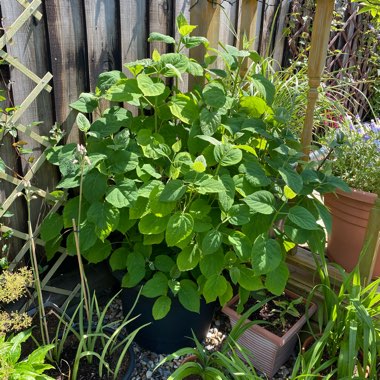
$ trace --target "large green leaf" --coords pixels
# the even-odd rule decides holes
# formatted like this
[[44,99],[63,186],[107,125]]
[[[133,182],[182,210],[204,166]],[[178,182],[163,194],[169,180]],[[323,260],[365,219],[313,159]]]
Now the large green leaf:
[[129,207],[134,204],[137,200],[137,190],[136,186],[135,181],[127,179],[114,186],[111,186],[107,192],[106,201],[112,205],[117,208]]
[[199,249],[195,246],[186,246],[178,255],[177,258],[177,265],[179,270],[182,271],[188,271],[193,269],[198,265],[200,258],[200,254]]
[[317,230],[321,227],[317,224],[317,222],[315,218],[310,211],[309,211],[305,208],[301,206],[295,206],[289,209],[288,218],[296,225],[302,228],[302,229],[311,230]]
[[234,225],[238,226],[243,225],[249,223],[250,219],[251,219],[249,207],[247,205],[237,204],[238,205],[234,205],[228,210],[227,214],[229,222]]
[[144,74],[139,74],[137,77],[137,83],[139,88],[145,96],[157,96],[162,94],[165,90],[165,84],[161,82],[154,82],[148,75]]
[[137,252],[131,252],[127,257],[127,272],[124,276],[122,280],[122,287],[133,287],[140,283],[143,279],[145,275],[145,258],[141,253]]
[[161,202],[175,202],[181,199],[184,195],[186,191],[186,187],[183,182],[184,181],[178,180],[170,180],[166,185],[159,198]]
[[283,259],[282,253],[280,245],[276,240],[268,238],[261,234],[255,241],[252,248],[252,266],[254,271],[256,275],[266,274],[274,270],[279,266]]
[[[74,219],[78,225],[79,200],[79,196],[76,197],[72,198],[68,201],[67,202],[63,210],[63,216],[64,228],[67,228],[72,227],[72,220]],[[81,215],[85,215],[86,210],[85,203],[86,202],[82,202],[82,204]]]
[[180,281],[180,288],[178,293],[178,297],[180,302],[187,310],[199,313],[200,309],[200,297],[198,293],[197,285],[193,281],[186,279]]
[[148,42],[163,42],[169,44],[175,44],[175,40],[173,37],[156,32],[151,32],[148,38]]
[[110,171],[114,174],[123,174],[127,172],[135,170],[139,162],[137,153],[130,152],[125,150],[121,150],[112,153],[108,159],[110,163],[109,171]]
[[318,211],[321,218],[323,222],[328,234],[331,234],[332,226],[332,217],[329,211],[326,206],[325,206],[320,202],[318,200],[314,200],[314,205]]
[[189,211],[193,218],[201,220],[205,218],[209,213],[211,209],[211,207],[206,199],[195,199],[190,206]]
[[158,296],[166,295],[168,288],[168,280],[167,276],[163,273],[159,272],[156,272],[151,279],[149,279],[143,287],[141,294],[146,297],[151,298],[160,297]]
[[121,270],[126,270],[127,266],[127,262],[128,254],[130,253],[127,248],[122,247],[117,249],[112,253],[112,254],[109,261],[112,271]]
[[169,106],[171,113],[177,118],[187,124],[192,124],[198,117],[199,112],[198,107],[194,100],[188,96],[183,94],[179,94],[172,97]]
[[177,70],[180,76],[181,73],[185,73],[188,65],[188,59],[185,55],[177,53],[168,53],[166,54],[161,55],[160,59],[160,63],[166,67],[167,68],[162,71],[164,75],[169,77],[173,76],[177,76],[175,70]]
[[165,231],[168,225],[169,217],[169,215],[162,217],[160,217],[154,214],[150,213],[141,218],[138,225],[139,230],[142,234],[149,235],[155,235],[161,233]]
[[242,261],[247,261],[251,259],[252,244],[250,240],[246,235],[239,231],[234,231],[228,236],[228,240],[231,244],[232,245],[234,250],[238,256]]
[[76,122],[79,130],[85,133],[90,129],[91,125],[90,121],[87,118],[84,114],[80,113],[79,112],[76,118]]
[[282,167],[283,168],[278,168],[278,170],[281,176],[285,182],[294,192],[298,194],[302,191],[303,185],[303,181],[301,176],[294,170],[290,168]]
[[81,253],[89,263],[93,263],[94,264],[104,261],[111,253],[112,249],[111,243],[107,240],[101,241],[102,240],[97,240],[96,242],[89,250],[81,252]]
[[252,118],[259,118],[266,112],[268,108],[267,104],[264,100],[259,97],[253,96],[245,96],[241,98],[240,103],[243,108],[246,108]]
[[194,221],[191,215],[187,213],[178,212],[171,216],[168,222],[165,236],[168,247],[177,245],[191,235],[194,225]]
[[183,38],[183,42],[186,47],[188,48],[192,48],[198,46],[202,44],[206,46],[208,46],[209,42],[205,37],[197,36],[187,36]]
[[169,313],[171,306],[171,299],[167,296],[160,296],[155,302],[152,309],[152,314],[155,320],[159,320],[163,318]]
[[233,145],[229,144],[219,144],[221,145],[216,145],[214,148],[214,156],[216,161],[222,166],[231,166],[236,164],[240,162],[242,158],[242,154],[241,150],[234,147]]
[[139,87],[136,79],[123,79],[108,89],[107,92],[106,98],[111,101],[118,102],[127,102],[133,105],[139,106],[139,99],[144,95]]
[[95,231],[98,237],[103,241],[110,233],[116,229],[119,222],[119,210],[113,207],[107,203],[96,202],[91,205],[87,213],[87,220],[95,225]]
[[100,201],[105,194],[108,186],[107,181],[107,176],[106,176],[95,169],[85,175],[83,182],[83,194],[87,201],[91,203],[93,202]]
[[85,113],[90,113],[94,111],[98,106],[98,99],[94,94],[88,93],[81,93],[78,100],[70,104],[70,107],[78,111]]
[[261,74],[255,74],[250,77],[253,84],[261,95],[263,96],[269,106],[273,104],[275,93],[275,87],[273,83],[266,78]]
[[275,199],[272,193],[265,190],[261,190],[249,195],[245,198],[243,200],[249,207],[253,211],[261,214],[265,214],[269,215],[274,213],[275,209],[274,207],[275,203]]
[[211,193],[215,193],[224,192],[225,188],[222,182],[218,180],[206,175],[204,178],[196,183],[197,187],[197,192],[201,194]]
[[162,272],[166,272],[169,273],[172,269],[175,264],[174,260],[169,256],[166,254],[162,255],[159,255],[155,257],[154,261],[154,265],[156,269]]
[[99,74],[96,87],[103,93],[109,89],[109,88],[120,80],[126,78],[125,74],[122,72],[118,70],[113,70],[105,72]]
[[215,229],[211,229],[213,230],[208,231],[202,241],[202,253],[206,255],[211,254],[215,252],[221,247],[222,241],[222,233]]
[[221,296],[226,292],[227,288],[227,281],[224,276],[218,275],[211,275],[206,281],[203,288],[203,294],[207,303],[210,302],[215,301],[218,296]]
[[265,286],[267,290],[274,294],[278,296],[282,294],[286,286],[288,279],[289,275],[289,271],[287,266],[285,262],[281,262],[279,266],[273,271],[267,273],[265,282]]
[[207,84],[204,88],[202,92],[202,95],[204,100],[207,105],[215,108],[219,108],[223,107],[226,102],[226,99],[225,90],[222,84],[216,81]]
[[264,170],[258,161],[247,161],[239,166],[239,172],[245,174],[244,178],[246,179],[249,184],[255,187],[264,187],[270,185],[271,181],[267,176]]
[[62,228],[63,230],[63,217],[57,213],[53,213],[46,216],[42,222],[40,231],[41,237],[45,242],[57,238],[61,233]]
[[217,130],[221,123],[221,116],[218,112],[212,111],[207,110],[209,109],[203,108],[200,114],[200,127],[202,131],[202,133],[206,136],[212,136]]
[[257,276],[253,270],[249,268],[243,266],[239,268],[240,270],[240,274],[238,280],[239,285],[245,289],[249,291],[256,291],[264,288],[264,287],[261,280],[261,276]]
[[224,256],[220,249],[219,251],[216,252],[212,254],[207,255],[202,258],[200,262],[200,269],[203,275],[207,278],[213,275],[216,275],[221,273],[224,268]]
[[219,192],[218,195],[219,204],[221,207],[223,211],[227,211],[232,207],[234,203],[235,193],[235,184],[233,180],[230,175],[226,174],[223,174],[220,178],[221,182],[222,182],[225,189],[225,191]]

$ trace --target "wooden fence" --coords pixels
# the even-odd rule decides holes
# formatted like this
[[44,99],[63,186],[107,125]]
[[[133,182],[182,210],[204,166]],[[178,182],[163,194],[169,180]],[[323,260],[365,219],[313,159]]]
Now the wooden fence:
[[[6,205],[0,212],[0,222],[18,231],[17,239],[12,239],[12,250],[15,255],[24,245],[26,226],[26,212],[24,203],[17,197],[11,202],[9,198],[19,183],[17,177],[23,177],[32,171],[30,178],[34,187],[44,192],[52,191],[58,179],[55,170],[38,159],[43,156],[44,146],[42,142],[56,122],[66,133],[65,142],[79,141],[77,130],[73,127],[76,114],[69,107],[70,103],[78,98],[80,92],[94,91],[97,77],[103,71],[122,68],[123,63],[149,56],[155,47],[162,53],[167,47],[159,43],[147,43],[148,34],[153,31],[173,35],[176,16],[181,12],[194,24],[198,25],[197,33],[206,36],[215,48],[218,42],[240,45],[245,33],[252,42],[253,48],[263,55],[272,54],[277,61],[284,64],[298,53],[301,45],[307,44],[312,20],[314,1],[305,0],[122,0],[8,0],[0,0],[0,10],[4,45],[0,53],[0,58],[6,61],[0,68],[1,80],[0,85],[7,95],[8,104],[20,106],[35,88],[36,78],[41,78],[49,71],[54,75],[51,84],[53,91],[41,91],[18,118],[14,135],[0,133],[0,155],[10,169],[0,180],[0,205]],[[352,64],[361,65],[360,60],[349,61],[345,52],[353,52],[368,28],[368,23],[358,24],[362,18],[354,7],[348,7],[343,19],[344,27],[331,34],[331,49],[341,52],[328,60],[330,69],[345,68]],[[45,196],[33,203],[33,225],[37,231],[41,216],[47,211]],[[11,34],[12,28],[21,15],[25,18],[16,33]],[[21,156],[19,147],[25,143],[32,152]],[[1,218],[9,210],[15,215],[11,218]],[[370,73],[373,67],[367,59],[366,73]],[[35,17],[26,17],[24,12],[26,7]],[[29,7],[40,3],[37,10],[31,11]],[[20,64],[27,68],[27,74],[18,68]],[[36,161],[42,165],[36,173],[35,168]],[[32,125],[37,121],[42,121],[40,125]],[[0,248],[4,240],[0,239]]]

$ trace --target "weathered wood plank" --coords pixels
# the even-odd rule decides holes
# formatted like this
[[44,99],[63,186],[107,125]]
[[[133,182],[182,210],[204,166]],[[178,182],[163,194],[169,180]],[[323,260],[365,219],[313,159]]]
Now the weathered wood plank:
[[[121,45],[121,58],[123,64],[135,60],[145,58],[147,55],[147,10],[145,1],[137,0],[120,0],[120,23]],[[128,70],[124,69],[127,74]]]
[[80,93],[88,90],[87,77],[87,59],[85,37],[85,28],[83,3],[79,0],[50,0],[45,2],[51,55],[51,63],[53,78],[56,120],[61,125],[66,134],[65,142],[75,142],[79,141],[79,134],[76,128],[73,128],[75,123],[76,113],[69,108],[69,104],[78,99]]
[[[12,145],[16,140],[9,134],[3,135],[5,136],[0,135],[0,156],[6,165],[6,174],[12,176],[20,170],[19,165],[18,157],[15,150]],[[14,215],[10,218],[0,218],[0,224],[5,224],[14,229],[26,232],[26,212],[22,198],[18,197],[7,210]],[[11,254],[7,257],[10,262],[18,251],[22,248],[23,242],[16,238],[12,237],[7,242],[0,238],[0,252],[2,252],[4,246],[6,243],[9,248],[3,251]],[[0,179],[0,205],[2,205],[14,189],[14,185],[4,179]],[[9,71],[3,67],[1,71],[0,91],[4,91],[4,95],[6,95],[8,90],[7,85],[9,81]],[[10,93],[7,97],[8,101],[1,102],[0,107],[3,109],[12,105],[9,101]],[[0,232],[0,236],[2,236],[4,232]]]
[[105,71],[120,69],[121,65],[119,25],[118,8],[116,0],[107,0],[106,4],[103,0],[85,0],[85,6],[86,32],[87,39],[88,59],[89,79],[90,91],[94,91],[96,86],[96,81],[99,74]]
[[[7,50],[9,54],[25,65],[41,79],[46,74],[49,66],[47,58],[47,47],[44,20],[37,21],[32,16],[24,24],[17,33],[12,44],[7,44]],[[52,111],[53,107],[51,95],[45,91],[43,89],[35,100],[31,102],[18,120],[23,125],[33,129],[34,132],[42,136],[48,136],[54,120]],[[13,97],[15,105],[20,105],[35,89],[35,83],[17,69],[11,68],[11,76]],[[21,175],[25,175],[30,168],[32,162],[42,154],[44,147],[32,138],[29,133],[18,132],[18,139],[27,142],[26,148],[31,149],[33,153],[21,156]],[[57,171],[51,166],[45,163],[40,173],[31,178],[33,185],[44,190],[53,190],[57,182]],[[3,26],[5,30],[11,26],[14,21],[21,15],[25,8],[16,1],[2,2]],[[32,217],[33,225],[36,221],[41,211],[42,202],[38,200],[32,203]],[[41,121],[41,125],[31,127],[31,123]]]
[[273,44],[272,36],[273,26],[275,16],[278,2],[277,0],[265,0],[265,9],[262,26],[262,35],[260,45],[260,56],[267,57],[271,53]]
[[289,11],[291,0],[283,0],[280,5],[281,6],[278,18],[277,30],[274,42],[273,58],[277,64],[276,69],[280,69],[282,65],[283,58],[285,46],[285,40],[284,31],[286,27],[287,16]]
[[237,38],[237,12],[238,8],[237,6],[237,2],[224,2],[222,4],[222,8],[220,12],[219,31],[219,41],[225,44],[231,45],[235,45]]
[[238,24],[237,28],[238,42],[238,46],[241,50],[243,48],[243,44],[244,38],[251,42],[252,47],[255,39],[257,38],[256,33],[256,24],[257,16],[258,0],[242,0],[239,5],[238,16]]
[[[173,2],[169,0],[149,0],[149,32],[157,32],[168,35],[173,35]],[[164,43],[158,42],[153,42],[149,44],[150,48],[150,53],[152,53],[154,49],[157,49],[160,54],[166,53],[170,51],[172,47]]]

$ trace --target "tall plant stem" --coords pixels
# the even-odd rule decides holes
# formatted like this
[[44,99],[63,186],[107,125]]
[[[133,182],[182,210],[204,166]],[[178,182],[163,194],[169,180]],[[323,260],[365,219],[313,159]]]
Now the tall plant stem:
[[89,292],[88,285],[85,273],[83,266],[83,263],[81,258],[79,242],[78,231],[76,227],[76,224],[74,219],[72,219],[74,235],[77,256],[79,269],[80,273],[81,287],[83,296],[87,319],[89,322],[91,319],[89,303],[88,297],[89,299]]
[[31,190],[26,188],[26,196],[25,194],[27,205],[27,214],[28,218],[27,222],[28,228],[28,234],[30,245],[30,251],[33,270],[35,286],[36,291],[37,295],[38,307],[40,318],[40,327],[43,345],[46,345],[50,343],[48,328],[46,320],[46,315],[43,301],[42,288],[38,268],[38,264],[35,245],[34,237],[33,232],[31,221]]

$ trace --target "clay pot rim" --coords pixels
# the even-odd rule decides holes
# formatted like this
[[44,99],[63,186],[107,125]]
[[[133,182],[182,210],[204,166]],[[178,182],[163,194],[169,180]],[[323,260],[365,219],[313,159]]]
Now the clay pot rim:
[[329,193],[330,197],[336,195],[353,199],[366,203],[373,204],[375,203],[378,197],[378,195],[374,193],[364,191],[353,188],[349,188],[352,190],[350,192],[346,192],[342,190],[338,189],[336,189],[334,193]]

